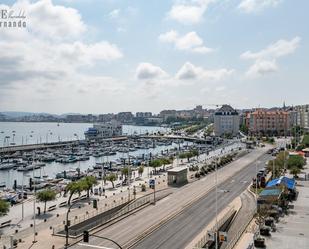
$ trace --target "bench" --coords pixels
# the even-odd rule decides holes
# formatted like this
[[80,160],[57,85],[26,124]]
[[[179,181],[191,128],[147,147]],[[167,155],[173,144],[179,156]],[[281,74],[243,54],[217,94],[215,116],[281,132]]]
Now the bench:
[[61,202],[59,205],[59,207],[63,207],[67,205],[67,201],[63,201],[65,202]]
[[81,197],[80,195],[80,200],[83,200],[87,198],[87,195],[82,195]]
[[11,222],[11,220],[7,220],[9,221],[6,221],[0,224],[0,228],[4,228],[5,227],[10,226]]
[[73,203],[77,201],[78,201],[79,197],[75,197],[77,198],[73,198],[71,201],[71,203]]
[[56,205],[51,205],[53,206],[48,207],[48,211],[52,211],[56,209]]

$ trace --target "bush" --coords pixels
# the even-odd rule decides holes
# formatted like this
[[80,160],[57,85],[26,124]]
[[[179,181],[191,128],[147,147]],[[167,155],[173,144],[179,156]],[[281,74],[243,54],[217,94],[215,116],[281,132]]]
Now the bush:
[[288,158],[287,165],[288,169],[292,169],[294,167],[301,169],[303,168],[303,167],[306,163],[305,159],[302,156],[298,155],[294,155],[296,156],[291,156]]
[[141,186],[141,191],[144,192],[146,191],[146,186],[147,185],[143,184]]

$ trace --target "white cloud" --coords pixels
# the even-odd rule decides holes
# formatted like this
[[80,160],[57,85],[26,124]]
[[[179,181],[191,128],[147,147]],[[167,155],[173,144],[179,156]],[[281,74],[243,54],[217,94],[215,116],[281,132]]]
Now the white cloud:
[[240,4],[239,3],[238,8],[247,13],[258,12],[266,8],[271,7],[275,7],[283,0],[242,0]]
[[266,60],[257,60],[249,69],[246,73],[246,76],[253,78],[278,71],[278,66],[275,60],[270,61]]
[[[27,17],[27,29],[0,29],[1,38],[0,45],[0,71],[1,77],[0,88],[15,89],[12,94],[17,96],[21,94],[26,86],[30,86],[33,96],[37,90],[43,92],[42,89],[50,89],[50,92],[54,91],[63,92],[66,94],[73,92],[79,88],[85,89],[87,84],[94,84],[94,82],[99,82],[106,86],[111,80],[104,76],[94,76],[86,71],[100,61],[109,62],[123,57],[123,54],[117,46],[106,41],[88,42],[84,42],[82,38],[87,29],[78,11],[74,9],[61,6],[55,5],[49,0],[42,0],[37,2],[21,1],[12,6],[2,6],[2,8],[24,10]],[[120,87],[114,82],[114,86],[109,86],[108,89],[113,88],[117,89]],[[84,83],[85,87],[79,87],[80,83]],[[4,95],[4,91],[0,91],[0,95]],[[3,62],[5,66],[1,66]],[[70,84],[70,88],[66,87]]]
[[263,75],[270,73],[276,72],[280,69],[277,64],[277,59],[284,56],[294,53],[299,45],[301,39],[300,37],[296,37],[289,41],[287,40],[280,40],[272,44],[258,52],[254,52],[248,51],[244,52],[240,57],[247,60],[254,60],[254,63],[249,69],[246,73],[246,75],[251,77],[255,77]]
[[294,53],[294,52],[297,48],[298,47],[301,40],[301,38],[300,37],[296,37],[289,41],[285,40],[280,40],[270,45],[266,48],[260,51],[255,53],[250,51],[247,51],[241,55],[241,58],[246,59],[252,59],[273,58],[277,58]]
[[120,14],[120,9],[115,9],[111,11],[108,15],[110,18],[118,18]]
[[214,50],[205,46],[204,46],[202,38],[198,36],[196,32],[193,31],[186,34],[182,36],[179,35],[177,31],[172,30],[170,31],[159,35],[159,40],[162,42],[170,43],[174,44],[175,48],[179,50],[184,50],[199,53],[208,53],[213,51]]
[[77,37],[87,30],[87,27],[83,21],[81,16],[77,10],[75,9],[58,5],[54,5],[51,0],[43,0],[32,3],[28,1],[18,1],[11,7],[17,11],[21,10],[25,10],[26,15],[26,19],[29,30],[37,36],[43,36],[50,39],[58,39],[58,37],[64,38],[68,39]]
[[196,66],[189,62],[186,62],[179,70],[176,74],[176,78],[180,80],[190,80],[199,79],[208,81],[218,81],[226,79],[234,73],[233,69],[220,68],[222,69],[208,70],[204,69],[201,67]]
[[224,86],[217,86],[215,89],[215,91],[220,92],[225,90],[227,88]]
[[159,67],[154,65],[150,63],[143,62],[138,65],[136,69],[136,78],[142,80],[147,80],[151,79],[167,77],[168,75],[166,72]]
[[182,1],[180,4],[179,2],[173,5],[171,9],[167,14],[168,18],[175,20],[183,24],[195,24],[201,22],[203,18],[203,16],[209,5],[210,4],[216,1],[217,0],[189,0],[185,1]]

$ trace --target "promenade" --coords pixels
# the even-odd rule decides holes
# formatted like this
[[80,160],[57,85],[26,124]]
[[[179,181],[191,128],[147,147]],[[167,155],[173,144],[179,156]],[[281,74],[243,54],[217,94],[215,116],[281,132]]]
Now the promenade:
[[[24,241],[23,246],[28,242],[31,244],[33,237],[34,228],[30,227],[33,222],[33,201],[30,199],[24,203],[24,219],[21,221],[22,206],[21,204],[13,206],[10,210],[9,214],[0,218],[0,223],[10,220],[12,225],[2,231],[5,235],[1,240],[1,244],[9,244],[9,235],[14,235],[14,238],[22,239]],[[69,215],[78,219],[86,218],[85,215],[86,212],[90,213],[93,212],[92,206],[87,203],[95,198],[99,200],[99,207],[119,204],[123,202],[129,195],[127,186],[120,187],[113,189],[110,182],[107,182],[105,186],[106,191],[104,196],[91,196],[90,200],[85,200],[75,206]],[[58,208],[60,203],[67,201],[67,197],[59,196],[54,202],[48,202],[47,207],[50,207],[56,205],[56,209],[40,216],[41,217],[36,217],[36,230],[38,234],[37,238],[38,242],[34,245],[39,247],[39,243],[44,243],[48,234],[51,235],[53,228],[63,223],[67,209],[66,207]],[[211,160],[216,157],[228,153],[232,150],[236,150],[240,146],[238,143],[234,143],[224,148],[220,148],[213,151],[206,155],[207,154],[200,155],[199,159],[201,165],[206,162]],[[142,192],[140,190],[140,185],[143,184],[148,185],[149,177],[149,171],[145,168],[141,181],[136,181],[130,185],[130,195],[132,195],[133,186],[136,186],[137,192],[137,197],[147,194],[153,190]],[[157,183],[157,190],[166,188],[166,174],[162,174],[159,176],[153,176],[153,178],[158,178]],[[180,165],[187,165],[187,160],[174,159],[172,167],[176,167]],[[44,203],[37,202],[35,205],[41,207],[41,212],[43,210]],[[57,241],[59,238],[53,237],[52,241]],[[102,186],[102,182],[100,180],[98,186]],[[45,239],[39,239],[42,235]],[[76,194],[73,198],[79,197]],[[116,186],[119,182],[115,182]]]

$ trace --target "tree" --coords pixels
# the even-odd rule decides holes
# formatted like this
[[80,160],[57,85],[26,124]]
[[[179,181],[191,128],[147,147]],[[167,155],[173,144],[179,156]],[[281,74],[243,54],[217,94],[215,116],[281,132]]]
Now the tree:
[[112,183],[112,188],[114,188],[114,181],[116,181],[118,177],[117,176],[117,175],[113,173],[108,175],[107,174],[106,179]]
[[86,190],[87,190],[87,196],[89,199],[89,194],[90,190],[93,186],[97,184],[97,181],[95,177],[93,176],[87,176],[81,180],[84,181]]
[[48,201],[51,201],[56,199],[56,194],[57,194],[55,190],[49,189],[44,189],[46,190],[39,191],[36,196],[37,198],[40,202],[44,202],[44,213],[46,213],[46,205]]
[[126,177],[125,178],[126,180],[129,175],[129,168],[127,167],[123,167],[121,170],[122,175]]
[[248,127],[244,124],[243,123],[240,127],[240,132],[241,130],[244,134],[248,134]]
[[79,193],[87,188],[85,187],[86,183],[80,180],[78,180],[80,181],[70,182],[66,187],[66,191],[70,193],[70,195],[68,201],[68,205],[70,205],[71,199],[74,193],[78,192]]
[[0,216],[4,216],[5,215],[9,212],[9,208],[10,206],[8,202],[4,200],[0,199]]
[[138,169],[138,173],[140,177],[141,177],[144,171],[144,167],[142,166],[141,165]]
[[301,169],[297,167],[296,168],[295,166],[291,168],[290,173],[294,175],[295,178],[299,177],[297,176],[301,171]]
[[290,156],[288,159],[287,165],[289,169],[292,169],[294,167],[298,167],[296,168],[302,169],[305,164],[306,164],[305,160],[302,156],[298,155],[294,155],[296,156]]
[[156,169],[162,165],[162,163],[160,159],[154,159],[156,160],[152,160],[149,164],[150,167],[154,168],[154,169],[156,173]]

